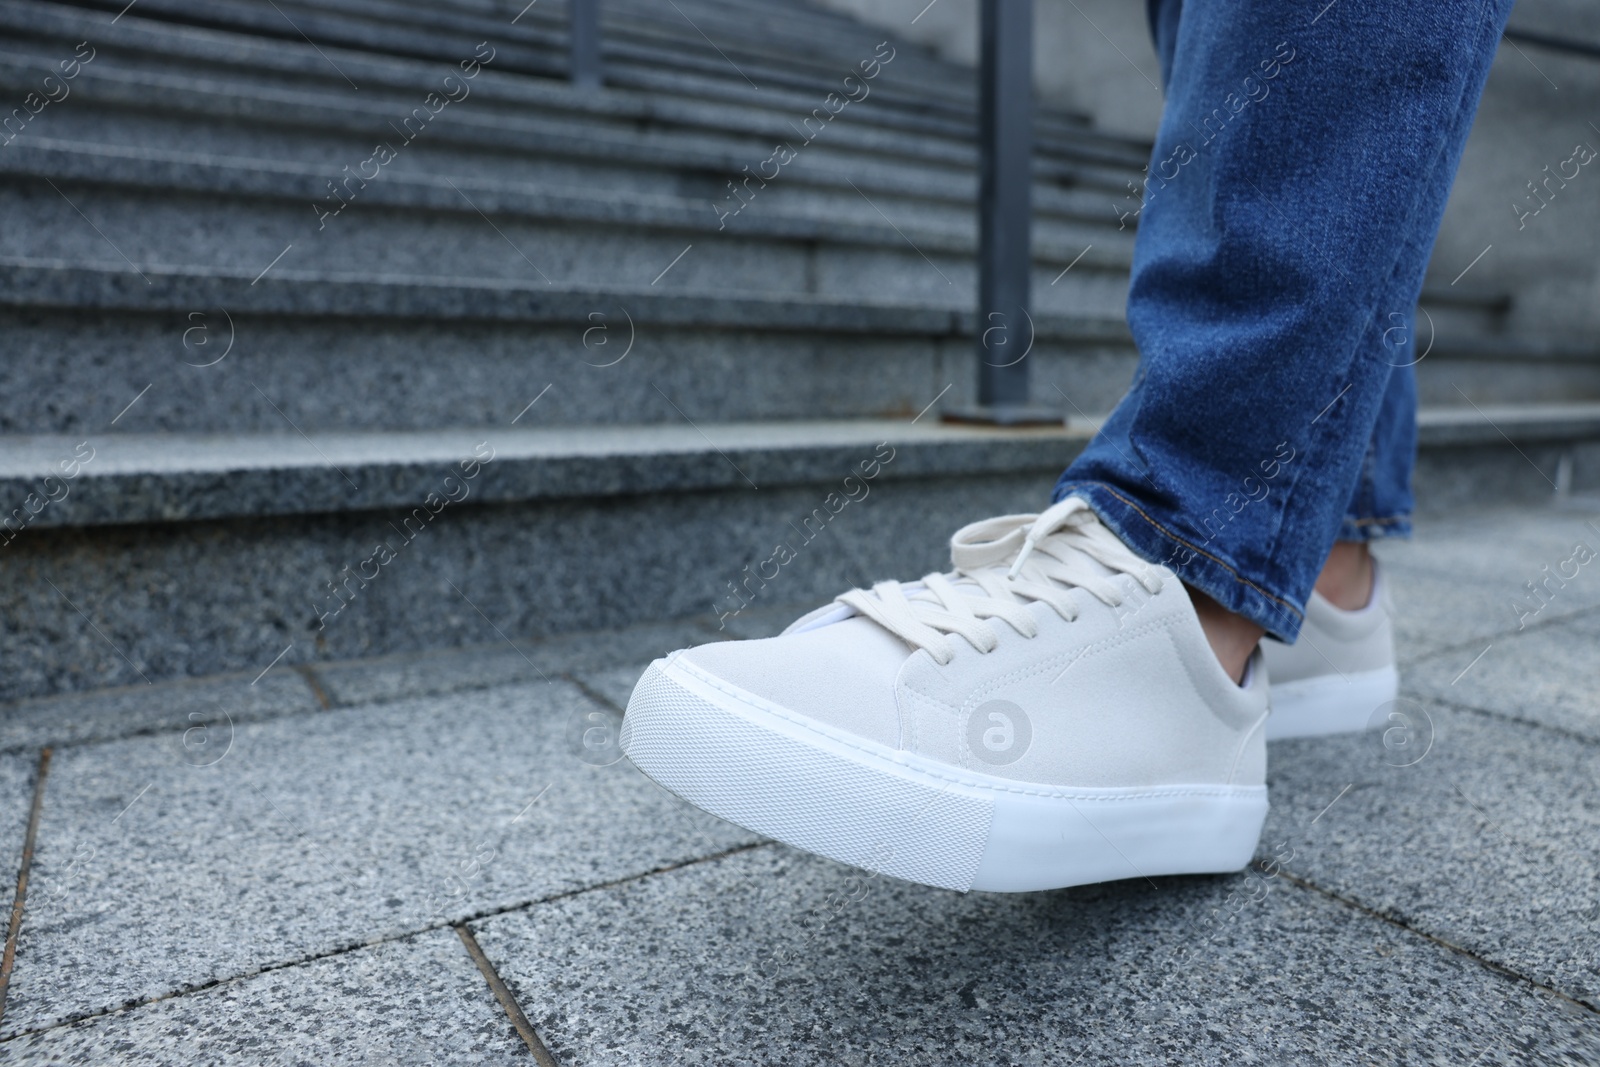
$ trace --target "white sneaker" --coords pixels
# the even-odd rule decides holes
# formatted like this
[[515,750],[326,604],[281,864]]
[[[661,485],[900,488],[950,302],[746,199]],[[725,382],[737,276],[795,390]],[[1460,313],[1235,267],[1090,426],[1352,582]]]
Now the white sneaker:
[[1005,516],[966,526],[952,538],[953,573],[849,592],[770,639],[712,644],[674,653],[650,665],[631,696],[620,738],[623,750],[648,776],[715,815],[805,850],[900,878],[960,890],[1040,890],[1129,877],[1239,870],[1251,860],[1268,807],[1264,782],[1267,685],[1257,657],[1240,687],[1217,664],[1184,587],[1169,570],[1140,561],[1075,497],[1038,515]]
[[1265,736],[1270,740],[1364,731],[1378,708],[1396,699],[1398,688],[1391,605],[1386,584],[1375,560],[1373,593],[1366,607],[1351,612],[1339,608],[1313,591],[1299,638],[1293,646],[1268,638],[1261,642],[1270,682],[1271,711]]

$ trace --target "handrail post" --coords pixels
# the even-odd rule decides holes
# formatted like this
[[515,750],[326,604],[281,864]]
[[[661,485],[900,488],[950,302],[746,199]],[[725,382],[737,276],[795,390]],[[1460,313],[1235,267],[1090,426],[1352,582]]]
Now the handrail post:
[[598,89],[603,83],[600,44],[599,0],[569,0],[569,33],[570,55],[569,66],[570,80],[575,88]]
[[1029,305],[1031,284],[1031,208],[1034,104],[1032,78],[1033,0],[981,0],[978,128],[979,172],[979,278],[975,329],[978,364],[978,408],[947,412],[949,419],[1005,424],[1063,421],[1059,412],[1030,405],[1028,354],[1035,338]]

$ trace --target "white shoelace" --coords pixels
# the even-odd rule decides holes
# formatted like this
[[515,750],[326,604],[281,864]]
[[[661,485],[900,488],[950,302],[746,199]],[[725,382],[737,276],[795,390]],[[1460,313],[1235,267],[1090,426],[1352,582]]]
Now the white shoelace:
[[973,523],[956,532],[951,541],[953,573],[928,575],[911,585],[889,580],[843,594],[837,600],[879,624],[915,648],[925,648],[941,665],[949,662],[955,651],[949,635],[958,635],[986,654],[998,645],[999,636],[987,620],[1000,619],[1028,639],[1038,635],[1037,621],[1027,608],[1030,601],[1045,603],[1070,623],[1079,613],[1068,593],[1079,587],[1112,608],[1124,602],[1124,591],[1105,570],[1132,575],[1151,595],[1161,591],[1163,580],[1157,569],[1132,554],[1079,497],[1069,497],[1039,514],[1002,516]]

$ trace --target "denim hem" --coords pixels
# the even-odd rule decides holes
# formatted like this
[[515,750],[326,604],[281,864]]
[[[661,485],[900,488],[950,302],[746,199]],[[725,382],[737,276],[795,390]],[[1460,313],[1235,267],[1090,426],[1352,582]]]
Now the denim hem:
[[1303,609],[1249,577],[1227,561],[1173,533],[1139,505],[1104,482],[1075,482],[1058,485],[1053,496],[1057,501],[1073,494],[1086,500],[1099,517],[1137,555],[1153,564],[1172,559],[1175,550],[1185,551],[1192,557],[1180,568],[1172,568],[1182,581],[1201,590],[1225,609],[1248,618],[1264,628],[1268,634],[1287,643],[1295,641],[1303,621]]
[[1412,516],[1407,513],[1393,516],[1356,518],[1347,516],[1343,519],[1336,540],[1346,542],[1367,542],[1390,538],[1409,539],[1413,534]]

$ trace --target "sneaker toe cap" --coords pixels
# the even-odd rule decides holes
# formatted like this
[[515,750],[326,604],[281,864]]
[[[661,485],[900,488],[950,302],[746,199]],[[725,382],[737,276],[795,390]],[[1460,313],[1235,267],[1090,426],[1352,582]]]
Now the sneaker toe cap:
[[867,619],[853,618],[821,628],[767,639],[715,643],[696,647],[680,654],[679,662],[768,703],[889,747],[900,747],[900,723],[895,693],[896,679],[910,652],[904,643]]

